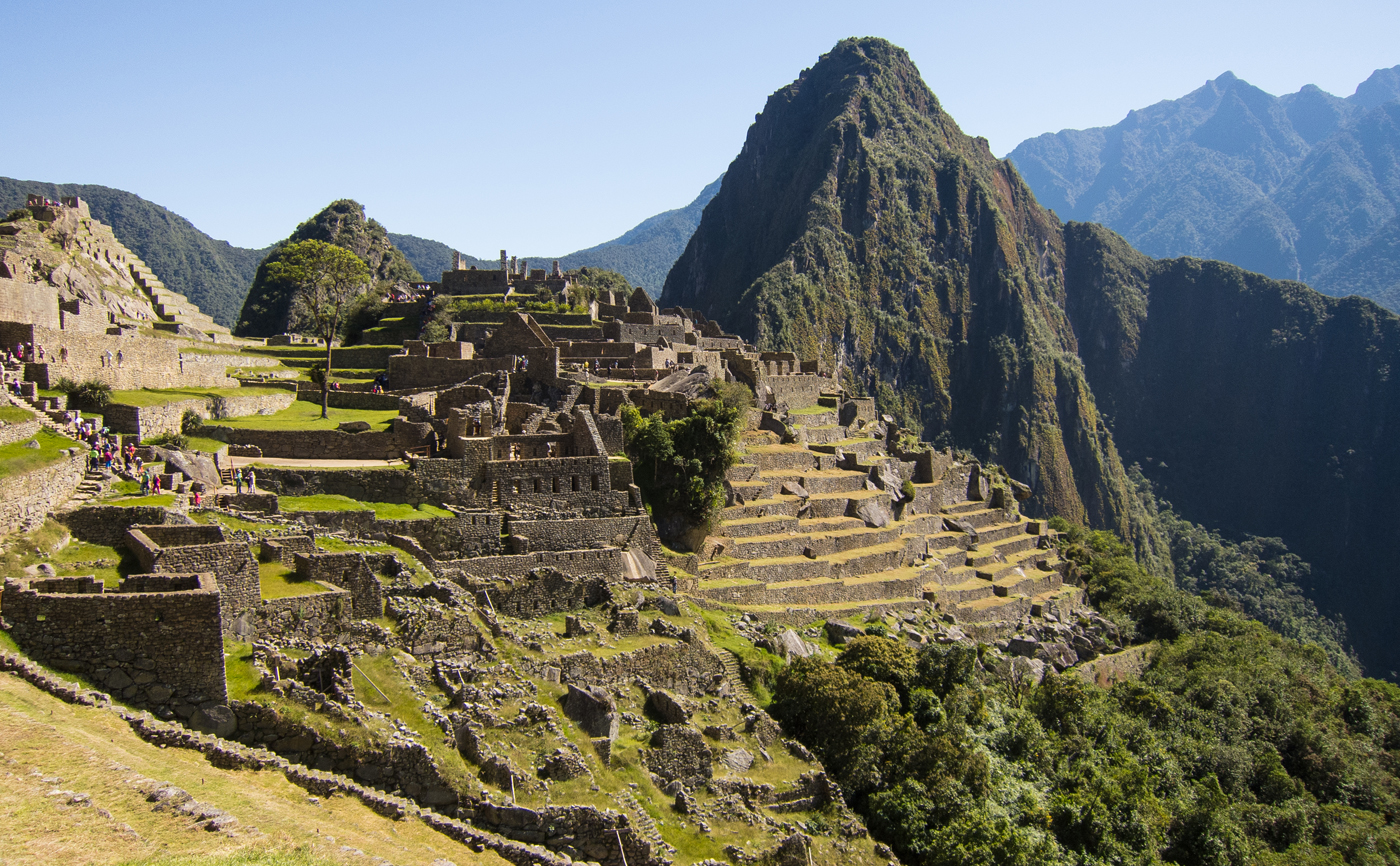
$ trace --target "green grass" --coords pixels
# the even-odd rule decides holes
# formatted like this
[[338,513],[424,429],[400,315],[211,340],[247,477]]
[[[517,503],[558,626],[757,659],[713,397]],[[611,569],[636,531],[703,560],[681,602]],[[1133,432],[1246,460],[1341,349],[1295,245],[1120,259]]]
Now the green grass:
[[18,406],[12,405],[0,405],[0,420],[7,424],[19,424],[32,420],[35,416],[33,412]]
[[46,520],[41,527],[23,535],[13,536],[6,540],[6,550],[0,557],[0,572],[7,574],[19,574],[27,566],[47,561],[59,576],[73,576],[92,575],[103,581],[108,588],[115,588],[122,577],[141,571],[140,565],[133,554],[123,545],[118,547],[99,545],[73,540],[65,527],[51,520]]
[[[397,668],[390,653],[376,655],[361,655],[355,661],[352,676],[356,697],[369,708],[390,714],[403,722],[420,736],[424,745],[438,762],[446,778],[459,790],[466,790],[480,784],[456,749],[445,744],[442,730],[421,711],[422,699],[413,692],[404,676]],[[426,689],[430,696],[445,698],[434,686]]]
[[194,388],[178,389],[148,389],[115,391],[111,392],[111,403],[139,407],[153,407],[184,400],[205,400],[216,396],[229,397],[260,396],[277,393],[286,393],[283,389],[248,387],[201,389]]
[[258,415],[219,420],[209,426],[264,430],[333,430],[344,421],[367,421],[375,430],[386,430],[398,414],[397,410],[357,410],[330,408],[326,419],[320,418],[321,410],[319,403],[298,400],[286,409],[272,415]]
[[104,499],[103,504],[127,507],[140,506],[151,506],[170,507],[175,504],[176,494],[163,494],[156,495],[125,497]]
[[392,520],[425,519],[454,516],[448,510],[425,503],[416,506],[399,503],[363,502],[341,495],[320,494],[300,497],[279,496],[279,507],[281,511],[347,511],[374,510],[377,519]]
[[61,450],[78,445],[75,441],[54,433],[45,428],[40,428],[35,437],[41,447],[37,449],[26,448],[23,441],[0,447],[0,478],[29,473],[65,459]]
[[299,578],[293,569],[287,567],[278,561],[259,564],[261,595],[263,600],[311,595],[331,591],[317,581]]

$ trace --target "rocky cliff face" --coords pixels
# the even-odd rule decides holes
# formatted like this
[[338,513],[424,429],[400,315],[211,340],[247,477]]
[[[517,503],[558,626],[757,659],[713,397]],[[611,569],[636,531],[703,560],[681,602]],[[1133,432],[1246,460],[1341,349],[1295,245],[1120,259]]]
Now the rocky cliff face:
[[792,84],[771,96],[686,250],[665,281],[661,304],[691,307],[766,347],[817,355],[854,392],[874,395],[882,408],[928,438],[967,446],[1031,482],[1041,509],[1132,532],[1124,471],[1081,372],[1076,337],[1064,312],[1063,241],[1059,221],[1039,206],[1010,165],[993,158],[984,140],[966,137],[941,107],[903,51],[880,39],[845,40]]
[[878,40],[847,40],[768,101],[683,256],[668,277],[661,303],[692,307],[766,347],[819,355],[847,387],[874,395],[880,407],[932,440],[964,446],[1033,483],[1036,508],[1126,532],[1149,554],[1159,545],[1125,482],[1123,462],[1137,462],[1185,518],[1229,531],[1279,537],[1330,577],[1317,600],[1344,615],[1363,662],[1376,675],[1400,668],[1400,654],[1384,637],[1400,591],[1387,576],[1388,502],[1400,483],[1400,455],[1386,441],[1400,419],[1400,320],[1368,300],[1328,298],[1301,284],[1278,281],[1219,262],[1150,259],[1102,225],[1060,222],[1038,204],[1009,162],[993,159],[983,141],[965,136],[939,106],[902,50]]
[[363,205],[348,199],[334,202],[297,228],[288,238],[273,247],[259,265],[251,288],[244,303],[235,333],[241,336],[269,336],[286,332],[289,327],[289,310],[294,287],[269,278],[267,265],[280,259],[282,248],[288,244],[313,239],[335,244],[353,252],[369,266],[376,286],[401,282],[414,282],[423,279],[390,240],[385,228],[376,221],[365,217]]

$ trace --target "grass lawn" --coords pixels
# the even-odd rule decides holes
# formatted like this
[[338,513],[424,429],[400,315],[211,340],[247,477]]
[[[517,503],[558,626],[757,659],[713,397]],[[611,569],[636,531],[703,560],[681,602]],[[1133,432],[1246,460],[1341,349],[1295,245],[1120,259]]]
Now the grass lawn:
[[[210,453],[215,453],[227,448],[227,444],[216,439],[198,436],[184,435],[186,451],[200,451]],[[164,444],[165,434],[141,441],[143,445],[154,445],[164,447],[170,447]]]
[[362,502],[345,496],[320,494],[300,497],[279,496],[279,509],[284,512],[295,511],[346,511],[373,510],[378,519],[393,520],[422,519],[453,516],[450,511],[425,503],[415,507],[407,504],[375,502]]
[[277,561],[259,564],[261,596],[264,600],[317,594],[330,591],[315,580],[299,579],[294,570]]
[[40,428],[35,437],[40,446],[38,449],[26,448],[23,441],[0,447],[0,478],[31,472],[65,459],[62,450],[78,445],[75,441],[54,433],[45,428]]
[[135,557],[125,546],[115,547],[94,544],[73,540],[65,527],[49,519],[41,527],[22,536],[9,538],[4,554],[0,556],[0,570],[7,574],[20,574],[25,566],[48,562],[59,576],[95,575],[110,589],[115,589],[122,577],[142,570]]
[[20,424],[31,420],[35,417],[33,412],[18,406],[8,404],[0,405],[0,420],[8,424]]
[[178,401],[207,399],[217,396],[227,397],[258,396],[276,393],[286,393],[283,389],[248,387],[239,388],[185,389],[148,389],[113,391],[111,395],[111,403],[139,407],[155,407]]
[[208,425],[245,429],[268,430],[335,430],[340,423],[348,421],[367,421],[374,430],[386,430],[398,414],[397,410],[357,410],[330,408],[326,419],[320,418],[321,408],[319,403],[297,400],[290,407],[272,415],[257,415],[231,419],[223,419]]

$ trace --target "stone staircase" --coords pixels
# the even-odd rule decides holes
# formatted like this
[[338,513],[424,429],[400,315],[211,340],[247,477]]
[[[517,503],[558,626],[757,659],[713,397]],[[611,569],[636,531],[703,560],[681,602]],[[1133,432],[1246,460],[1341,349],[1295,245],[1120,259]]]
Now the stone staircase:
[[79,507],[101,496],[108,480],[104,471],[88,469],[85,473],[84,478],[75,489],[73,494],[57,511],[68,511]]
[[623,812],[628,816],[632,829],[652,846],[652,851],[664,851],[674,855],[676,850],[665,842],[654,821],[630,792],[626,790],[620,790],[616,795],[618,804],[623,807]]
[[824,395],[818,407],[786,418],[798,441],[780,444],[777,434],[757,430],[746,433],[742,461],[728,471],[728,498],[715,539],[701,557],[693,594],[704,602],[762,614],[798,609],[815,612],[820,618],[853,617],[874,609],[906,609],[930,605],[962,622],[1016,621],[1080,590],[1064,585],[1052,536],[1042,522],[1021,517],[1009,494],[992,503],[983,487],[970,488],[971,467],[948,460],[941,478],[915,485],[915,501],[904,502],[903,478],[912,477],[913,465],[887,455],[883,442],[855,426],[840,426],[835,401]]
[[728,680],[736,697],[742,702],[757,706],[758,702],[743,680],[740,663],[737,656],[729,650],[720,649],[718,654],[725,671]]
[[155,329],[176,332],[183,325],[206,334],[230,336],[230,329],[218,324],[183,295],[168,289],[141,260],[133,255],[130,259],[130,271],[133,279],[148,297],[158,318],[154,325]]

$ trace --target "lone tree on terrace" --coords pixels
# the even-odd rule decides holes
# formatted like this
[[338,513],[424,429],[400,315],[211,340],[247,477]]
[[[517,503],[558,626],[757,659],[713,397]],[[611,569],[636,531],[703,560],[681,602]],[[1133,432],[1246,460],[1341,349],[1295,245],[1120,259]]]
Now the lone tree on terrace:
[[310,334],[324,340],[326,347],[324,374],[321,379],[322,401],[322,418],[328,417],[328,402],[332,365],[332,342],[338,335],[343,321],[352,301],[365,290],[371,275],[368,266],[352,252],[336,245],[317,240],[308,240],[290,244],[283,249],[280,259],[268,265],[269,275],[299,287],[291,305],[291,324],[298,333]]

